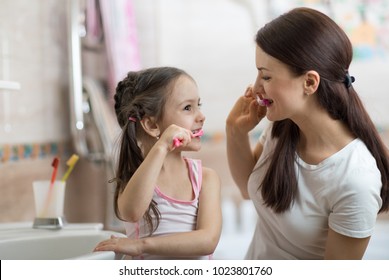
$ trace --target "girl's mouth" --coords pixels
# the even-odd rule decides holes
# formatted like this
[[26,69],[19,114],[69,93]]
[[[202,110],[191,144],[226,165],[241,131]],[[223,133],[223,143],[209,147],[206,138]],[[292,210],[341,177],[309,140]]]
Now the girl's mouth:
[[[192,138],[199,137],[201,137],[203,134],[203,130],[201,129],[197,129],[199,130],[193,130],[192,133]],[[179,139],[180,138],[174,138],[173,141],[173,147],[177,147],[176,148],[182,145],[182,141],[184,141]]]
[[203,130],[201,129],[197,129],[199,130],[194,130],[192,131],[193,135],[193,137],[199,137],[203,135]]

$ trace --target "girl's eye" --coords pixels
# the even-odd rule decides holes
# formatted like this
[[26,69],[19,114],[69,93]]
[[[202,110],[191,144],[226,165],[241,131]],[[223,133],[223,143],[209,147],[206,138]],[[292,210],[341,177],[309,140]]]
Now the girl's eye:
[[[191,104],[189,104],[185,106],[184,109],[185,110],[187,111],[191,111],[193,109],[193,105]],[[200,110],[200,107],[201,109],[202,103],[198,103],[197,106]]]
[[262,79],[266,81],[270,80],[270,77],[266,76],[263,76]]

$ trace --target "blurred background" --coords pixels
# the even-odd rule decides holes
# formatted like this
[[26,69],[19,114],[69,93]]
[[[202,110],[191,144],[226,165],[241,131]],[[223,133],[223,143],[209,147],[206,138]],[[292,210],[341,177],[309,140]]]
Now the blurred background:
[[[227,241],[228,233],[244,232],[241,249],[245,250],[256,220],[251,205],[242,200],[230,176],[226,159],[224,127],[226,116],[236,100],[256,77],[254,36],[257,30],[268,21],[293,7],[306,6],[318,9],[332,17],[348,34],[354,46],[354,59],[349,72],[357,79],[354,84],[385,141],[389,144],[388,88],[384,85],[389,73],[389,0],[277,0],[62,0],[0,0],[0,223],[32,221],[35,216],[32,186],[32,180],[49,180],[52,171],[51,162],[55,156],[60,156],[59,177],[65,172],[67,159],[75,152],[81,157],[67,183],[65,206],[65,215],[68,222],[102,222],[107,229],[122,230],[121,223],[114,217],[112,205],[112,185],[107,182],[113,175],[113,162],[118,129],[112,109],[112,99],[116,83],[124,77],[128,71],[157,66],[174,66],[185,69],[198,83],[206,120],[202,152],[190,156],[202,159],[204,165],[214,168],[222,178],[224,222],[222,243]],[[265,120],[252,133],[253,142],[265,124]],[[221,254],[227,258],[230,251],[227,247]],[[381,215],[380,219],[387,220],[387,215]]]

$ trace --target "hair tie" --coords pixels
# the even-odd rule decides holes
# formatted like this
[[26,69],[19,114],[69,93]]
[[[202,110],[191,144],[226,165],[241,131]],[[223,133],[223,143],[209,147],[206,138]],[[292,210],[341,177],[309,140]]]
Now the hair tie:
[[136,123],[137,119],[134,117],[129,117],[128,120],[132,122]]
[[346,74],[345,78],[343,82],[347,88],[351,87],[352,83],[356,80],[355,79],[352,75],[351,77],[350,75],[347,71]]

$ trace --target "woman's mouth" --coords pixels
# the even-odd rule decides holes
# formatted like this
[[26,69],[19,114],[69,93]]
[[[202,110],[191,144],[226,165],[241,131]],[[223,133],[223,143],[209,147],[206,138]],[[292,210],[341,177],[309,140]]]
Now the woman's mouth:
[[266,107],[270,106],[273,102],[273,100],[269,99],[260,99],[257,95],[257,101],[260,106],[266,106]]

